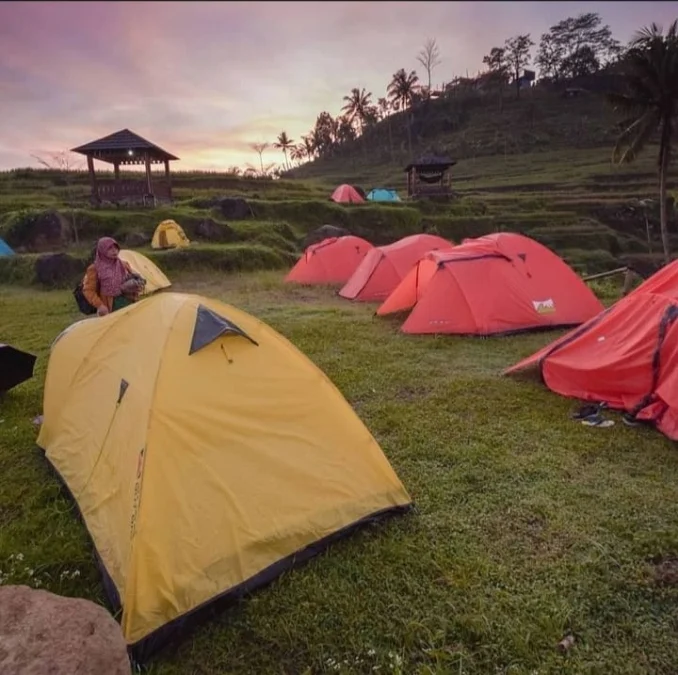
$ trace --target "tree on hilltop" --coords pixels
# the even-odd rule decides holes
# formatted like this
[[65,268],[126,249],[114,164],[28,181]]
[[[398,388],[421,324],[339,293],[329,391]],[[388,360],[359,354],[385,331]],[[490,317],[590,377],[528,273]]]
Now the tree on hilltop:
[[427,91],[429,98],[431,91],[431,78],[433,69],[437,66],[441,64],[440,52],[435,38],[428,38],[423,47],[417,56],[417,60],[426,71],[428,80]]
[[607,95],[616,110],[625,115],[624,130],[617,141],[613,154],[613,160],[620,163],[632,162],[659,132],[658,172],[660,207],[660,224],[665,263],[670,262],[670,246],[668,230],[667,178],[670,164],[672,144],[675,140],[678,111],[678,20],[675,20],[664,35],[662,28],[653,23],[636,34],[622,60],[622,65],[626,88],[625,93],[611,93]]
[[292,148],[294,144],[293,140],[290,139],[285,131],[282,131],[277,138],[275,144],[274,142],[273,147],[282,151],[284,156],[285,164],[285,169],[289,168],[288,165],[288,151]]

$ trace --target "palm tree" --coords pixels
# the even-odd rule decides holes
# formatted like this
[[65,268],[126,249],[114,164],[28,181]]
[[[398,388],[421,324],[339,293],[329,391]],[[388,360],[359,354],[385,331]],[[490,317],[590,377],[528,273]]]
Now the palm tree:
[[316,150],[316,146],[314,145],[312,133],[310,135],[302,136],[302,143],[304,147],[306,155],[309,160],[313,158]]
[[356,132],[349,115],[344,115],[337,119],[338,123],[337,138],[339,142],[343,144],[356,138]]
[[[401,68],[393,76],[392,80],[388,86],[387,93],[395,110],[406,110],[411,106],[414,94],[419,88],[419,79],[415,71],[410,71],[409,75],[405,70]],[[407,124],[408,141],[410,154],[412,154],[411,125],[411,118]]]
[[260,143],[253,143],[250,147],[259,155],[261,171],[261,175],[264,175],[265,173],[263,162],[263,154],[270,146],[270,144],[266,142]]
[[362,135],[367,111],[371,104],[372,93],[368,92],[364,89],[353,88],[349,96],[344,96],[344,100],[345,104],[342,108],[342,112],[345,112],[352,123],[357,119],[359,123],[361,136]]
[[402,68],[394,74],[391,82],[388,86],[387,93],[392,102],[393,106],[395,110],[406,110],[411,104],[413,98],[413,94],[419,89],[419,79],[416,72],[411,70],[409,74]]
[[287,135],[285,131],[282,131],[277,138],[273,146],[274,148],[282,150],[284,155],[285,163],[285,167],[288,168],[288,150],[293,147],[294,143]]
[[292,161],[297,161],[301,164],[306,156],[307,156],[306,149],[303,143],[292,146],[290,156]]
[[666,34],[654,23],[638,32],[630,44],[623,63],[627,92],[607,94],[617,110],[625,114],[624,128],[613,151],[613,160],[621,164],[633,161],[658,131],[659,145],[658,164],[660,203],[660,224],[665,263],[670,262],[670,245],[668,231],[667,176],[670,162],[671,146],[674,139],[674,126],[678,112],[678,19],[670,25]]

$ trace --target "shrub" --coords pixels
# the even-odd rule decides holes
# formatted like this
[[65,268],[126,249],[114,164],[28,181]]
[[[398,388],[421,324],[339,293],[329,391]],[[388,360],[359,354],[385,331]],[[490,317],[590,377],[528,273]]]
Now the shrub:
[[577,271],[583,274],[594,274],[600,272],[608,271],[620,266],[619,262],[609,251],[603,250],[588,250],[572,248],[560,251],[561,257],[571,266]]

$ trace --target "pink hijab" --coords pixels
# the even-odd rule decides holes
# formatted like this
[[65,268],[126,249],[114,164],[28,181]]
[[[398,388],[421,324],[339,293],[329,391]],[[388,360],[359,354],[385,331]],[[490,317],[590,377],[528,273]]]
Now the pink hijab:
[[127,275],[127,269],[123,263],[119,258],[113,259],[107,257],[106,253],[110,246],[114,245],[119,247],[116,241],[110,237],[104,237],[98,240],[96,250],[96,255],[94,263],[100,287],[101,294],[110,297],[115,297],[121,294],[121,286],[125,280]]

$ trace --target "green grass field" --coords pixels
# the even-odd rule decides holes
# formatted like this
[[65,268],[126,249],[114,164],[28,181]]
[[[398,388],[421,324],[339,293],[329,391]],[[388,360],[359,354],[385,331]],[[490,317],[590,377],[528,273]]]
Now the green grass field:
[[[551,333],[482,340],[447,337],[409,337],[398,333],[398,323],[373,317],[374,307],[348,303],[326,289],[284,288],[279,271],[246,274],[184,273],[175,278],[175,290],[199,293],[237,305],[269,323],[309,356],[335,382],[380,443],[417,505],[412,513],[362,531],[241,602],[154,662],[149,672],[168,675],[247,674],[315,675],[320,673],[430,675],[556,675],[674,675],[678,645],[678,585],[659,563],[678,556],[678,458],[675,445],[651,429],[627,428],[620,420],[610,429],[587,428],[568,418],[576,403],[551,393],[534,380],[502,378],[501,370],[556,337]],[[20,583],[103,602],[103,590],[85,530],[34,443],[38,431],[31,421],[39,413],[49,345],[59,331],[79,317],[70,292],[0,285],[1,339],[38,354],[35,378],[6,394],[0,409],[0,583]],[[565,655],[556,646],[567,635],[574,635],[575,643]]]

